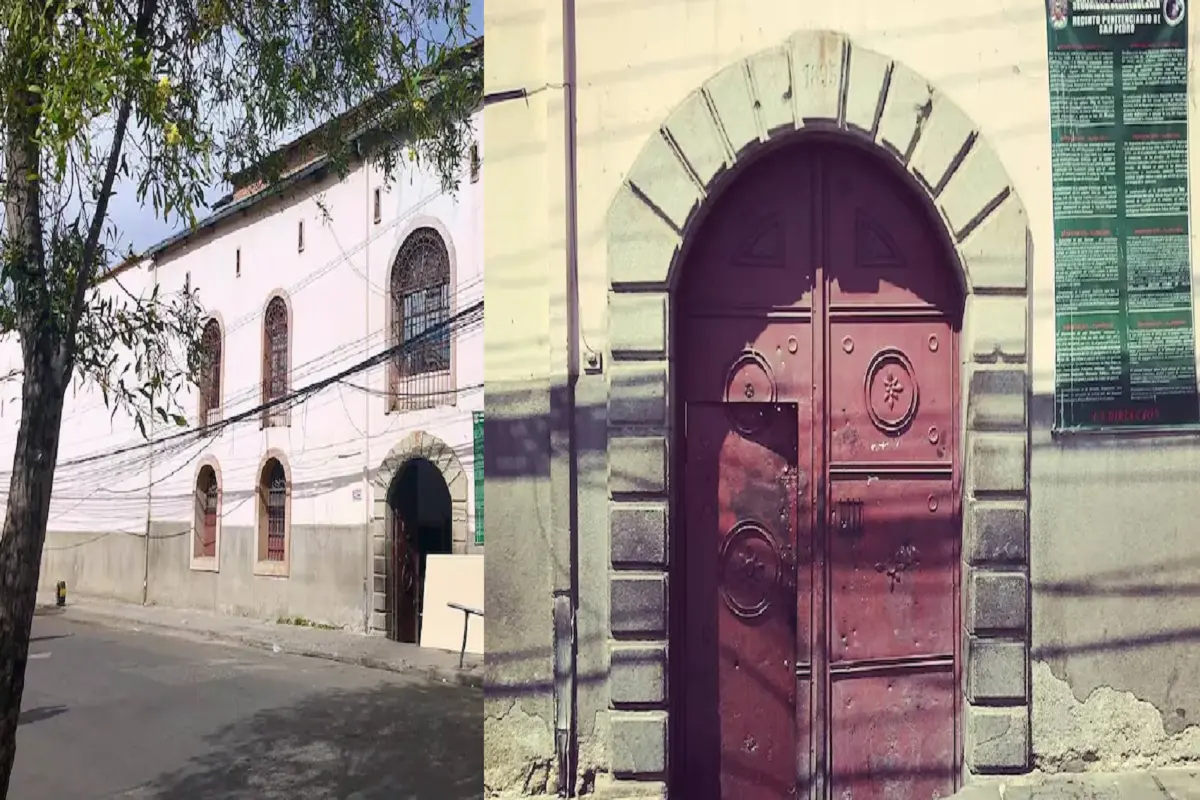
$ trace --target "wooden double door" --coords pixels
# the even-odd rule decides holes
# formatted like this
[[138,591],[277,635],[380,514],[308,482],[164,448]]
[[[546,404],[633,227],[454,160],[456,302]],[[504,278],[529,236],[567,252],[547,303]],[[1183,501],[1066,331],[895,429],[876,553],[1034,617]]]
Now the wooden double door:
[[682,417],[680,514],[672,577],[673,753],[672,796],[734,800],[778,798],[925,800],[954,792],[958,767],[959,512],[957,335],[962,292],[933,227],[903,180],[852,147],[808,144],[777,152],[748,169],[720,198],[688,254],[678,296],[675,335]]

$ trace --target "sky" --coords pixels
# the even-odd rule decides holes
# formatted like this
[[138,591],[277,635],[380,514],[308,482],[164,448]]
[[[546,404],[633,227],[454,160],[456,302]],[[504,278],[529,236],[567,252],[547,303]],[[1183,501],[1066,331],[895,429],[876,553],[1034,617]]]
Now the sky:
[[[115,195],[110,202],[110,217],[120,232],[120,251],[125,252],[129,246],[136,252],[141,252],[167,238],[183,227],[177,221],[169,224],[156,216],[148,202],[143,208],[136,200],[135,184],[131,181],[118,183]],[[477,0],[472,3],[469,18],[474,35],[483,35],[483,3]],[[207,201],[211,204],[228,192],[228,186],[217,186],[208,192]],[[197,220],[202,219],[210,213],[209,208],[196,209]]]

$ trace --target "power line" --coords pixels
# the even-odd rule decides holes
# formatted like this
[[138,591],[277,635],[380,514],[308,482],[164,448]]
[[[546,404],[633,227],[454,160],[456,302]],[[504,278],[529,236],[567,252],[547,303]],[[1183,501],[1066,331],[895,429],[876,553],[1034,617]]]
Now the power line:
[[[183,449],[190,446],[189,442],[177,443],[184,435],[214,431],[218,433],[227,426],[215,422],[219,427],[214,429],[212,425],[154,439],[153,444],[136,438],[132,444],[105,448],[91,455],[60,461],[57,468],[61,471],[55,481],[86,479],[89,473],[74,469],[94,462],[99,457],[117,458],[128,453],[138,453],[132,460],[123,461],[124,471],[135,471],[153,458],[159,460],[160,453],[143,454],[143,446],[168,448],[173,446]],[[291,380],[320,371],[334,362],[344,363],[347,358],[369,350],[372,340],[387,334],[386,330],[381,329],[365,337],[340,345],[298,366],[312,366],[308,369],[300,369],[289,376]],[[378,366],[392,355],[402,351],[403,347],[394,347],[379,352],[375,356],[360,363],[365,364],[362,371]],[[233,398],[225,398],[222,407],[235,405],[261,391],[261,381],[257,381]],[[449,335],[454,338],[475,328],[477,323],[469,321],[463,326],[454,325],[454,318],[446,322],[452,325]],[[240,419],[247,414],[252,415],[265,406],[257,405],[226,420]],[[294,394],[278,399],[279,403],[295,402]],[[115,471],[113,467],[106,465],[99,470],[106,474]],[[438,333],[436,326],[426,333],[431,336]],[[71,418],[86,412],[72,410]],[[0,476],[8,475],[11,471],[0,471]],[[373,391],[368,388],[355,386],[363,391]],[[449,394],[452,390],[447,390],[436,394]],[[169,458],[174,453],[168,452],[164,454]]]
[[[420,344],[426,339],[440,335],[441,329],[459,325],[474,326],[481,322],[483,302],[479,301],[453,317],[428,329],[409,340],[379,353],[327,378],[309,385],[286,396],[250,409],[199,430],[186,431],[162,440],[146,442],[115,452],[105,452],[75,460],[73,464],[90,463],[139,450],[164,446],[180,453],[198,444],[202,446],[210,443],[226,428],[247,420],[267,409],[286,403],[293,404],[304,402],[325,388],[336,383],[361,391],[371,391],[367,388],[346,380],[350,375],[356,374]],[[62,492],[54,492],[59,499],[76,499],[74,503],[66,509],[53,513],[52,518],[59,519],[71,513],[103,491],[115,502],[128,502],[132,499],[120,495],[140,495],[149,491],[153,486],[171,479],[193,462],[199,454],[198,450],[163,475],[146,484],[125,490],[100,487],[79,498],[65,498]],[[410,397],[442,395],[483,389],[483,384],[474,384],[443,392],[403,393]],[[107,474],[114,470],[107,466],[103,471]],[[158,454],[151,452],[149,458],[155,458]]]
[[159,444],[171,442],[198,435],[217,434],[229,427],[270,409],[293,403],[302,398],[308,397],[337,382],[385,362],[392,357],[409,351],[426,339],[437,335],[442,328],[450,329],[460,324],[471,324],[483,317],[483,301],[481,300],[436,326],[430,327],[413,338],[383,350],[333,375],[315,382],[282,397],[271,400],[195,431],[180,432],[152,442],[145,442],[116,449],[112,451],[60,462],[60,466],[72,466],[94,462],[106,457],[152,448]]

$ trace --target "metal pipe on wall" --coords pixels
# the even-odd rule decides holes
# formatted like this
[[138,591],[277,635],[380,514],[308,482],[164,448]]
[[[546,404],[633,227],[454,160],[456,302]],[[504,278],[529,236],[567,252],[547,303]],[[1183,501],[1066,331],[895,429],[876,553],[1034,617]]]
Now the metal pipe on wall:
[[[372,613],[374,609],[374,577],[373,500],[371,493],[370,470],[370,415],[371,393],[363,391],[364,427],[362,500],[364,505],[364,539],[366,559],[364,566],[363,590],[364,598],[364,633],[370,634]],[[356,155],[361,159],[364,181],[364,307],[365,342],[371,340],[370,306],[372,297],[370,264],[371,228],[373,216],[372,203],[371,168],[369,160],[364,157],[361,145],[357,139],[355,145]]]
[[[147,464],[147,493],[146,497],[147,505],[145,534],[143,550],[143,571],[142,606],[148,605],[149,564],[151,553],[150,545],[152,526],[153,468],[155,452],[154,441],[155,416],[153,407],[155,394],[153,388],[150,391],[149,439],[151,443]],[[158,261],[155,256],[151,261],[152,281],[153,287],[158,288]],[[188,546],[194,548],[194,541]]]
[[567,458],[567,489],[565,497],[555,496],[555,503],[566,502],[567,526],[564,537],[555,539],[567,550],[566,569],[554,567],[555,740],[559,797],[575,796],[577,741],[577,614],[579,601],[578,504],[578,461],[576,427],[576,390],[580,369],[580,348],[576,138],[576,41],[574,0],[562,0],[563,82],[564,113],[565,287],[567,342],[567,368],[561,435]]

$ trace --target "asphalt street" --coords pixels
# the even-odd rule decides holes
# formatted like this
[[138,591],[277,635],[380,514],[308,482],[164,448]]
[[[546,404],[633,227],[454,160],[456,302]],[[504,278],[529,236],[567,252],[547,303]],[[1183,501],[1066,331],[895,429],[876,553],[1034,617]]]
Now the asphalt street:
[[482,797],[482,691],[358,667],[144,631],[112,629],[41,615],[35,621],[19,730],[16,765],[8,800],[148,800],[152,798],[255,800],[318,798],[326,800],[455,800]]

